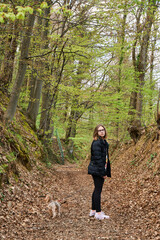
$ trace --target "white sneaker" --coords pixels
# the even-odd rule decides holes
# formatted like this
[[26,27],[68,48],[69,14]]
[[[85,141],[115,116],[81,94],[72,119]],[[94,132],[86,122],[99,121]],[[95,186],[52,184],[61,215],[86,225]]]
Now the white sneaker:
[[101,220],[105,219],[109,219],[110,217],[101,212],[100,214],[96,213],[95,214],[95,218]]
[[95,216],[96,211],[90,210],[90,214],[89,215],[90,217]]
[[105,215],[106,214],[102,211],[101,210],[101,214]]

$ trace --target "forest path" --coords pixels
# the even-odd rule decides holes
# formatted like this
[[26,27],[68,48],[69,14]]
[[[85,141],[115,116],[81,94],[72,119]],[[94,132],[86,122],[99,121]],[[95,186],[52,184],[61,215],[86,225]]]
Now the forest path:
[[[18,240],[22,239],[35,240],[82,240],[96,240],[100,239],[121,240],[154,240],[159,239],[158,233],[153,226],[153,222],[156,226],[156,229],[159,229],[158,217],[155,213],[152,206],[148,204],[149,199],[142,199],[142,196],[138,194],[137,184],[125,173],[122,178],[123,171],[117,167],[112,166],[112,179],[107,179],[104,184],[102,195],[102,209],[106,214],[110,216],[109,220],[100,221],[88,216],[91,204],[91,197],[93,189],[92,177],[87,174],[87,170],[79,168],[75,165],[71,164],[61,166],[57,165],[53,168],[42,170],[37,174],[36,170],[29,174],[24,172],[26,179],[25,181],[19,181],[16,187],[12,186],[7,190],[3,192],[4,200],[3,198],[0,221],[1,239],[10,240]],[[49,215],[44,198],[48,192],[52,194],[56,200],[62,200],[61,211],[61,216],[53,219]]]

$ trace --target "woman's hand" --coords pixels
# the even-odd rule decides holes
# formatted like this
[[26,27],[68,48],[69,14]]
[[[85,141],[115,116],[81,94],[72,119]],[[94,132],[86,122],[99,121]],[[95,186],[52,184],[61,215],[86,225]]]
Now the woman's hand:
[[108,178],[106,177],[108,176],[103,176],[104,179]]

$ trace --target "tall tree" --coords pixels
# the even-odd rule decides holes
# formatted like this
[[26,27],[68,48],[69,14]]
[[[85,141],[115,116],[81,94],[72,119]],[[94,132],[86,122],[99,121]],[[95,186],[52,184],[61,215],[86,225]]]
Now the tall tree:
[[4,46],[4,58],[1,65],[0,76],[1,81],[0,84],[0,89],[4,92],[8,92],[8,87],[12,80],[13,70],[15,56],[17,48],[17,42],[20,30],[20,24],[19,20],[15,20],[14,22],[10,22],[8,23],[9,27],[7,27],[7,31],[9,31],[9,33],[6,37],[7,40],[5,41]]
[[[85,12],[87,15],[87,10],[90,9],[90,4],[87,4],[87,7],[82,4],[87,3],[87,1],[83,1],[76,4],[76,1],[63,1],[63,7],[59,9],[61,10],[57,20],[55,18],[55,24],[53,27],[53,35],[55,38],[55,31],[57,31],[57,35],[53,42],[54,43],[50,42],[52,50],[51,60],[51,64],[48,64],[48,68],[51,74],[49,78],[45,81],[44,86],[42,97],[42,109],[41,114],[40,127],[42,135],[46,135],[50,139],[53,129],[51,125],[53,116],[54,110],[56,106],[57,99],[59,86],[63,78],[63,74],[64,68],[68,61],[71,56],[77,52],[80,52],[76,48],[74,41],[75,36],[73,34],[73,29],[82,25],[86,19]],[[75,17],[74,18],[74,24],[71,22],[72,18],[71,10],[73,9],[76,11],[72,13]],[[56,14],[51,17],[57,17]],[[73,47],[71,45],[70,45],[72,41]],[[50,126],[52,129],[51,131]]]
[[[145,74],[147,66],[148,50],[150,36],[153,22],[154,22],[154,18],[157,7],[157,1],[155,0],[152,1],[148,0],[147,3],[147,7],[146,16],[143,25],[140,24],[140,20],[143,9],[144,10],[141,5],[137,11],[138,12],[137,17],[137,31],[132,51],[132,55],[133,63],[135,70],[135,81],[136,85],[135,90],[131,93],[130,108],[131,109],[129,113],[132,116],[131,121],[131,126],[129,130],[131,137],[135,136],[135,141],[140,138],[141,133],[140,129],[141,125],[142,110],[143,98],[143,89],[145,81]],[[139,46],[137,46],[140,30],[142,33],[142,37],[141,37],[139,42]],[[138,50],[137,48],[140,48],[138,53],[136,56],[136,53]],[[133,134],[134,131],[137,134]],[[143,0],[142,3],[143,5]]]
[[[45,70],[45,63],[41,61],[40,60],[38,64],[39,68],[38,70],[33,69],[33,75],[31,79],[30,80],[30,87],[31,85],[30,94],[30,99],[27,111],[27,113],[31,120],[34,128],[36,127],[36,121],[39,109],[40,101],[42,90],[43,80],[42,80],[44,75],[43,72],[43,66]],[[43,21],[41,17],[38,17],[38,21],[37,22],[39,29],[38,31],[41,37],[40,42],[40,46],[41,52],[43,52],[48,49],[48,41],[49,25],[50,11],[50,7],[49,7],[44,10],[44,17]],[[37,73],[38,71],[38,75]]]
[[[132,92],[131,97],[131,101],[130,105],[132,109],[137,111],[136,115],[136,117],[137,115],[139,122],[142,114],[142,107],[143,97],[142,93],[145,79],[145,73],[147,65],[148,49],[150,36],[151,32],[151,28],[154,20],[154,16],[156,9],[156,2],[158,1],[148,1],[148,4],[146,16],[143,27],[140,27],[140,19],[142,10],[140,8],[140,13],[138,17],[137,18],[137,33],[133,47],[132,55],[133,63],[135,70],[135,81],[137,85],[136,87],[136,91]],[[142,33],[142,38],[140,42],[140,48],[139,52],[136,57],[136,46],[139,48],[137,45],[138,36],[140,31],[144,31]],[[132,111],[129,113],[134,115],[134,111],[130,110]]]
[[23,33],[23,37],[21,45],[21,53],[19,61],[18,69],[17,74],[12,91],[8,106],[4,116],[5,120],[13,121],[12,120],[13,118],[16,110],[19,97],[21,89],[22,84],[25,76],[27,65],[27,60],[30,43],[31,36],[35,18],[35,13],[31,14],[29,14],[25,28]]
[[[120,48],[119,64],[118,71],[118,84],[117,91],[119,96],[122,90],[122,82],[121,84],[122,78],[122,69],[125,51],[124,49],[125,45],[126,26],[127,10],[127,1],[125,1],[123,8],[123,14],[122,19],[120,25],[120,29],[118,31],[118,38],[121,45]],[[121,109],[118,103],[121,101],[120,97],[118,97],[117,102],[117,116],[116,120],[117,130],[116,128],[117,142],[119,139],[119,125],[120,123],[119,114],[121,111]]]

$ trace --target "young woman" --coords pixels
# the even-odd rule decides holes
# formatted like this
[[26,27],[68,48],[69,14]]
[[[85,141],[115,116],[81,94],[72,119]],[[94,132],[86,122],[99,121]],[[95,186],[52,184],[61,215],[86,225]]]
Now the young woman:
[[[107,141],[106,140],[107,135],[105,127],[103,125],[99,124],[95,129],[93,135],[93,141],[91,147],[91,161],[88,167],[88,174],[91,174],[94,182],[94,190],[92,196],[92,208],[89,215],[101,220],[105,219],[109,219],[109,216],[105,215],[101,210],[101,194],[104,181],[107,177],[106,172],[106,156],[108,159],[108,151],[109,145]],[[110,173],[108,177],[111,177]]]

